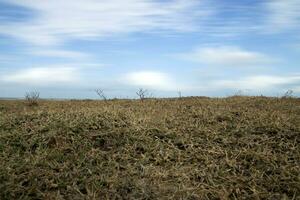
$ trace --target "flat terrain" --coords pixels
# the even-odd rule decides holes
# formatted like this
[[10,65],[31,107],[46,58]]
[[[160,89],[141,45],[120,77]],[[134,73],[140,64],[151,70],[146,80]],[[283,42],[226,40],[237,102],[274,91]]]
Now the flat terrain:
[[164,99],[148,99],[143,102],[136,100],[86,101],[40,101],[39,106],[28,106],[25,101],[0,101],[0,199],[150,199],[300,199],[300,98],[236,97],[220,99],[200,98]]

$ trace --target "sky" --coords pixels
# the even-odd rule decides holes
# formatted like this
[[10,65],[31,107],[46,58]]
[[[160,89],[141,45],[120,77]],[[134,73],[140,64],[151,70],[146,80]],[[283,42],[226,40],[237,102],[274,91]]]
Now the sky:
[[140,88],[146,89],[155,97],[177,97],[179,90],[183,96],[228,96],[236,94],[253,95],[281,96],[288,90],[293,90],[295,96],[300,96],[300,0],[131,0],[66,0],[62,1],[52,0],[0,0],[0,97],[24,97],[25,92],[38,91],[42,98],[98,98],[95,89],[102,89],[108,98],[136,98],[135,92]]

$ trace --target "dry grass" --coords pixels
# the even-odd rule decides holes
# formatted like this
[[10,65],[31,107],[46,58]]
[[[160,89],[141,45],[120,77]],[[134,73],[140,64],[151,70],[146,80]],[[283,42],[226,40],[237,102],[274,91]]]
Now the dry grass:
[[168,100],[159,100],[151,99],[143,101],[118,100],[114,101],[41,101],[37,107],[28,107],[24,101],[0,101],[0,199],[191,199],[300,199],[300,100],[296,98],[233,97],[224,99],[194,98],[187,98]]

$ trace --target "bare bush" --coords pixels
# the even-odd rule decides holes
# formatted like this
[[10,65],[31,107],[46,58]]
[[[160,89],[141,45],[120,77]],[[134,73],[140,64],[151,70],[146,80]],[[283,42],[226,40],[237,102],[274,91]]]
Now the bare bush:
[[283,98],[292,98],[293,96],[293,90],[287,90],[282,97]]
[[238,90],[238,92],[237,90],[233,96],[240,97],[240,96],[244,96],[244,94],[243,90]]
[[27,102],[29,106],[37,106],[38,104],[40,93],[36,91],[30,91],[32,92],[27,92],[25,95],[25,99]]
[[146,98],[148,94],[148,90],[141,88],[136,92],[137,95],[140,99],[142,101]]
[[178,97],[181,98],[182,98],[182,94],[181,91],[176,92],[178,93]]
[[98,96],[102,99],[106,101],[107,100],[106,95],[105,95],[103,90],[101,89],[96,89],[95,91]]

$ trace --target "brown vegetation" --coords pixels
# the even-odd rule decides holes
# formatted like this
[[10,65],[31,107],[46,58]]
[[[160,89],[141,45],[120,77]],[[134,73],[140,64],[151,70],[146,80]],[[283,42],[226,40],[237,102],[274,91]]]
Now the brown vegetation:
[[142,102],[137,100],[99,101],[40,101],[39,106],[29,107],[22,101],[0,101],[0,199],[300,199],[300,99],[294,98],[237,97],[222,99],[198,98],[186,98],[167,100],[146,99]]

